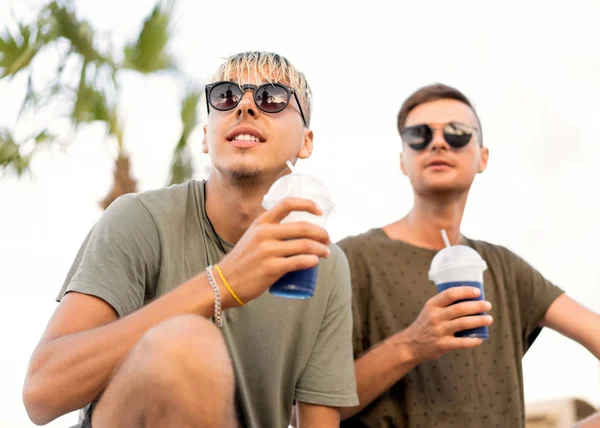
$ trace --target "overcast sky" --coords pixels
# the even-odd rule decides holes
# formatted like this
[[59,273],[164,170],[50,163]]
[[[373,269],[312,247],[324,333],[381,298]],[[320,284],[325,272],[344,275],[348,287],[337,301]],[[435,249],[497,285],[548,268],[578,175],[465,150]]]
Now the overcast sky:
[[[336,214],[330,219],[329,230],[335,240],[396,220],[411,207],[411,190],[398,168],[399,141],[394,120],[402,100],[416,88],[436,81],[456,86],[470,96],[481,116],[486,144],[491,149],[489,169],[476,180],[465,215],[463,233],[472,238],[488,240],[514,250],[579,301],[600,313],[600,266],[597,259],[600,173],[596,163],[600,156],[598,101],[600,97],[600,31],[596,21],[600,13],[600,2],[575,0],[557,7],[544,2],[478,1],[329,2],[231,1],[196,2],[181,0],[173,29],[176,33],[172,48],[181,68],[200,82],[212,73],[223,57],[243,50],[271,50],[285,55],[306,74],[313,88],[315,148],[313,158],[299,163],[298,170],[314,174],[330,187],[336,201]],[[0,319],[3,344],[0,359],[0,427],[31,427],[21,402],[21,387],[28,359],[55,305],[54,299],[82,240],[101,213],[98,204],[110,187],[115,147],[105,140],[102,127],[94,126],[82,130],[68,150],[42,153],[32,165],[33,176],[19,180],[13,177],[0,178],[0,281],[3,291]],[[126,78],[121,107],[126,116],[126,142],[141,191],[159,187],[167,181],[170,153],[179,134],[177,89],[166,77]],[[600,368],[598,362],[579,345],[545,330],[525,359],[526,400],[531,401],[577,396],[600,405]],[[116,45],[134,36],[153,1],[75,1],[80,12],[102,31],[113,34]],[[12,127],[24,88],[24,79],[17,78],[9,85],[0,81],[0,124]],[[11,6],[17,16],[29,17],[40,1],[5,0],[0,2],[0,28],[12,24]],[[200,134],[195,134],[194,149],[198,166],[207,163],[200,149]],[[48,426],[64,427],[76,420],[72,414]]]

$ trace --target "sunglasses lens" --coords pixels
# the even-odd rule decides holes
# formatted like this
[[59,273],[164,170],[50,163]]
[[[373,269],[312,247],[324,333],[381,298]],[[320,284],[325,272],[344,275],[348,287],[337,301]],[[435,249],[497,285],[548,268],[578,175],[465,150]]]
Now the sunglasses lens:
[[230,110],[236,106],[241,99],[243,94],[239,86],[233,83],[225,82],[217,85],[210,90],[209,99],[210,104],[214,109],[222,111]]
[[445,140],[451,147],[456,148],[461,148],[467,145],[470,141],[474,132],[470,129],[465,127],[460,124],[454,123],[450,123],[445,126],[443,131]]
[[266,112],[273,113],[279,112],[285,109],[289,101],[289,92],[283,87],[276,84],[267,84],[258,88],[254,95],[256,104],[260,109]]
[[404,128],[401,132],[401,136],[402,140],[414,150],[421,150],[425,149],[432,139],[432,132],[431,128],[427,125],[418,125]]

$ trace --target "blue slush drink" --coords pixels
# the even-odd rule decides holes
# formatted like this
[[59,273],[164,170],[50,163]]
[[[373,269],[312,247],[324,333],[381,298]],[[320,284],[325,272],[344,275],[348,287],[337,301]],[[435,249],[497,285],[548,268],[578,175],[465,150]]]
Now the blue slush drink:
[[[452,304],[456,304],[465,301],[475,301],[484,299],[483,277],[483,273],[487,268],[487,264],[481,257],[477,251],[470,247],[462,245],[457,245],[444,248],[437,253],[432,262],[429,274],[429,279],[435,282],[439,293],[453,287],[466,286],[471,286],[480,289],[481,293],[477,298],[457,301]],[[489,339],[488,327],[485,326],[461,331],[455,333],[455,337],[475,337],[485,339]],[[475,315],[484,315],[484,313],[480,313]]]
[[271,286],[269,290],[271,294],[282,297],[298,299],[306,299],[313,296],[318,272],[318,264],[312,268],[289,272],[282,277]]
[[[320,216],[305,212],[292,212],[280,223],[308,222],[324,226],[328,216],[334,208],[331,195],[327,188],[318,180],[312,176],[296,173],[289,165],[292,173],[279,178],[271,187],[263,200],[263,207],[268,210],[281,200],[288,197],[302,198],[312,200],[324,213]],[[270,293],[277,296],[296,299],[306,299],[313,296],[318,272],[318,265],[312,268],[289,272],[276,281],[269,289]]]

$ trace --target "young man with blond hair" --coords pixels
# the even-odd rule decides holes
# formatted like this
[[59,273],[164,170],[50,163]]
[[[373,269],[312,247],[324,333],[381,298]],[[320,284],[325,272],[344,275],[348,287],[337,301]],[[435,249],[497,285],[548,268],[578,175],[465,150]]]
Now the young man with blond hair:
[[[475,176],[486,169],[489,153],[483,144],[481,124],[468,98],[455,88],[437,84],[419,89],[404,102],[398,115],[398,128],[403,144],[400,160],[402,172],[408,177],[414,193],[413,207],[405,217],[390,224],[344,240],[340,244],[352,268],[355,367],[360,406],[342,409],[343,427],[420,428],[438,427],[483,428],[524,427],[525,421],[522,367],[521,359],[545,325],[581,343],[600,359],[600,317],[571,299],[523,260],[504,247],[467,238],[461,234],[461,223],[468,195]],[[440,233],[441,229],[446,230],[452,245],[463,244],[475,249],[487,263],[484,279],[485,300],[472,300],[480,296],[478,288],[467,286],[451,288],[439,293],[427,275],[435,254],[445,246]],[[473,337],[456,337],[455,332],[489,326],[489,340]]]
[[[88,234],[58,296],[60,302],[32,356],[24,388],[24,401],[31,420],[42,425],[72,410],[84,408],[83,427],[284,427],[289,422],[293,402],[297,401],[300,428],[339,426],[339,407],[357,405],[351,342],[350,280],[347,260],[322,227],[306,223],[279,224],[292,211],[320,212],[312,201],[288,198],[266,212],[260,203],[273,181],[290,172],[285,161],[310,158],[313,147],[310,88],[305,78],[286,58],[273,53],[247,52],[229,57],[206,88],[207,122],[204,128],[203,151],[211,156],[212,166],[208,179],[122,197],[112,204]],[[283,274],[314,266],[321,263],[314,296],[306,300],[278,298],[265,291]]]

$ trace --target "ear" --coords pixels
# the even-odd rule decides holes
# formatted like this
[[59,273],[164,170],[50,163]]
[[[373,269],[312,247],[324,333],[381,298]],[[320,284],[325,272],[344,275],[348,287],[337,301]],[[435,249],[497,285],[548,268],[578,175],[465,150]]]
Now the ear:
[[406,176],[407,174],[404,163],[404,155],[405,157],[404,151],[402,151],[399,156],[400,158],[400,166],[402,173]]
[[480,173],[484,172],[487,167],[489,156],[489,149],[486,147],[481,147],[480,150],[479,163],[477,172]]
[[300,159],[305,159],[309,158],[312,154],[313,148],[313,131],[307,128],[304,129],[303,141],[302,145],[296,157]]
[[208,147],[206,139],[207,129],[207,125],[204,125],[203,128],[204,134],[202,142],[202,152],[204,153],[208,153]]

